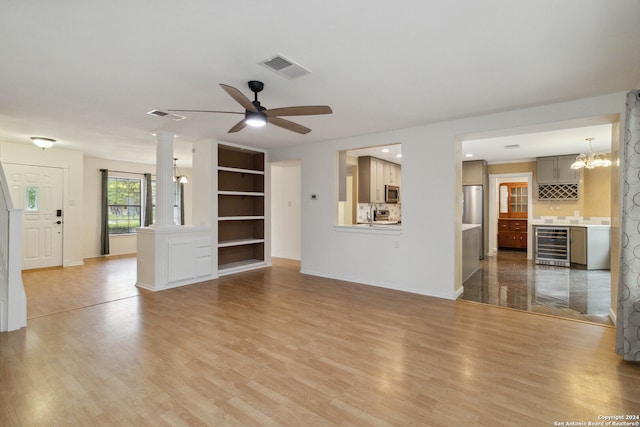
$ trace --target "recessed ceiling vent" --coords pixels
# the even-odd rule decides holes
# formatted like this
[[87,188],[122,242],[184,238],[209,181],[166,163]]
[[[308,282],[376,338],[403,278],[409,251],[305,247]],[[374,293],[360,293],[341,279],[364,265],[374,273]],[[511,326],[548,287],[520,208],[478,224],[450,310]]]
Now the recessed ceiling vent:
[[159,110],[154,109],[149,111],[148,110],[147,114],[158,117],[163,117],[168,115],[170,114]]
[[281,55],[277,55],[272,57],[258,63],[286,78],[291,79],[297,78],[310,73],[311,71],[289,59]]

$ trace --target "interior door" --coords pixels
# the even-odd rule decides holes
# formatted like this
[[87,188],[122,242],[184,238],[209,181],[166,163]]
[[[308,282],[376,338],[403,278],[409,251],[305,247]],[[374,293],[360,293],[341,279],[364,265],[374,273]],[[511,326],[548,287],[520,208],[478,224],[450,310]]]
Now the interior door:
[[63,183],[63,170],[59,168],[5,163],[3,165],[15,208],[23,208],[23,269],[31,269],[49,267],[62,265],[62,242],[63,220],[62,213],[63,197],[62,193]]

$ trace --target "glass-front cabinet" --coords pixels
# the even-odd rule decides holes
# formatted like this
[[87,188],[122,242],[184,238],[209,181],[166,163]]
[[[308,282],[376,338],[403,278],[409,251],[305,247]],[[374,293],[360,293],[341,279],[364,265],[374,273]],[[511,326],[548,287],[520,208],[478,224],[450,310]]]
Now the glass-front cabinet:
[[526,182],[516,182],[514,183],[502,183],[499,187],[499,218],[527,218],[528,214],[528,187]]

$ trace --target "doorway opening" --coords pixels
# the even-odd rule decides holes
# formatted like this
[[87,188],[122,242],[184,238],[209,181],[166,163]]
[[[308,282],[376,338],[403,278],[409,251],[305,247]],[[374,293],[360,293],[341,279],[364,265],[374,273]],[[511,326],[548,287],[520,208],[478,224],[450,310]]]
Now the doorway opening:
[[270,170],[271,176],[271,256],[275,257],[301,261],[301,161],[296,161],[272,162]]
[[[579,145],[564,145],[564,141],[570,139],[580,142],[593,135],[606,144],[596,151],[608,153],[617,151],[617,124],[609,118],[593,118],[582,122],[600,123],[576,128],[569,127],[563,128],[561,124],[548,125],[554,130],[504,137],[505,133],[498,137],[472,141],[471,148],[464,146],[467,141],[463,140],[463,157],[471,150],[474,158],[485,159],[489,185],[487,195],[489,206],[486,227],[488,245],[485,259],[480,261],[480,269],[463,283],[463,299],[613,326],[611,270],[607,269],[589,269],[576,266],[566,267],[536,263],[534,225],[546,224],[611,226],[611,218],[617,210],[611,192],[613,186],[612,167],[596,171],[580,171],[579,200],[543,200],[538,198],[537,159],[541,157],[575,157],[586,150]],[[506,247],[499,243],[500,199],[500,184],[511,183],[516,187],[518,182],[526,183],[528,213],[521,219],[526,221],[526,249]],[[482,155],[481,143],[493,144],[493,153],[487,145],[487,156]]]

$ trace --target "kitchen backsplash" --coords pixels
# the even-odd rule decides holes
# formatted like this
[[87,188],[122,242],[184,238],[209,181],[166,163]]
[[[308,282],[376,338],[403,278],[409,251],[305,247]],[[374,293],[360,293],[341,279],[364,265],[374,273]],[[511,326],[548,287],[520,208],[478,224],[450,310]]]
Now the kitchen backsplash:
[[[374,204],[375,209],[385,209],[389,210],[389,214],[390,220],[395,221],[401,221],[401,204],[399,203],[388,204],[384,203]],[[370,210],[370,203],[358,203],[357,218],[358,223],[367,223],[367,215]]]
[[611,225],[611,219],[608,217],[594,217],[572,216],[532,216],[532,225],[577,225],[581,224],[590,225]]

